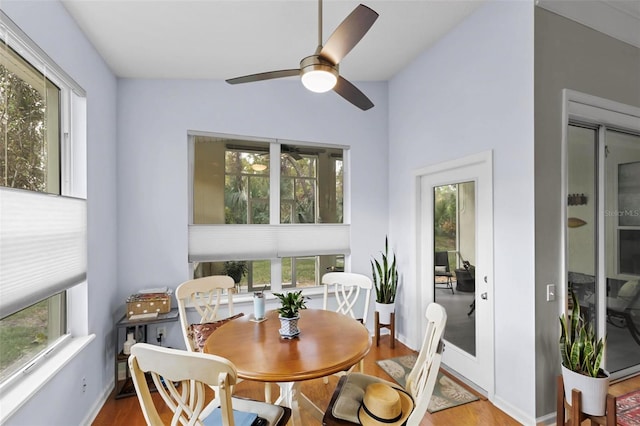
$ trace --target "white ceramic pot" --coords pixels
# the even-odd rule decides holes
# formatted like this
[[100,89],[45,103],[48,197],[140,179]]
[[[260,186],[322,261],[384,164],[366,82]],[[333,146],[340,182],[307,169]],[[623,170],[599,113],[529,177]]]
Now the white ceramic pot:
[[578,389],[581,393],[581,406],[584,413],[596,416],[601,416],[605,415],[606,409],[606,398],[609,386],[609,377],[601,378],[596,378],[583,375],[570,370],[562,365],[562,371],[565,393],[565,398],[567,403],[571,404],[572,396],[572,389]]
[[280,316],[279,319],[280,319],[281,327],[279,330],[280,335],[285,338],[290,339],[294,338],[300,334],[300,330],[299,330],[297,325],[299,318],[299,316],[292,318],[285,318]]
[[387,304],[380,303],[376,302],[375,305],[376,310],[379,314],[379,320],[381,324],[387,324],[387,325],[391,323],[391,315],[395,310],[395,303]]

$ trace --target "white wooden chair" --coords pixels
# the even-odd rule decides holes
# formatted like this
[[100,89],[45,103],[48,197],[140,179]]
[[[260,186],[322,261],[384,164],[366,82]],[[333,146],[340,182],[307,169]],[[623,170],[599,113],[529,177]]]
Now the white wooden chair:
[[[227,426],[234,426],[232,410],[248,413],[254,413],[266,420],[270,426],[285,426],[291,414],[290,409],[257,401],[232,397],[231,390],[237,379],[237,371],[234,365],[227,359],[213,355],[167,348],[144,343],[138,343],[132,347],[128,361],[139,402],[147,424],[153,426],[165,426],[154,404],[145,373],[150,374],[154,384],[165,403],[174,413],[170,425],[190,425],[199,426],[213,424]],[[219,395],[212,401],[206,401],[206,386],[219,388]],[[220,421],[214,421],[218,416]]]
[[[343,272],[332,272],[325,274],[322,278],[322,283],[324,287],[323,309],[329,310],[329,294],[332,286],[337,306],[335,311],[351,317],[361,322],[366,328],[366,323],[373,284],[370,278],[362,274]],[[356,314],[356,309],[359,303],[362,303],[362,310]],[[363,359],[359,364],[360,371],[363,372],[364,366]],[[346,374],[346,372],[339,372],[334,375],[340,376]],[[364,292],[364,298],[360,298],[361,292]],[[328,379],[326,377],[323,382],[328,383]],[[353,367],[349,370],[353,371]]]
[[[178,305],[181,326],[185,343],[187,350],[198,352],[200,348],[197,348],[193,337],[192,324],[189,320],[186,309],[189,305],[193,306],[199,317],[197,322],[201,324],[209,323],[222,319],[218,317],[220,308],[226,306],[222,299],[222,293],[226,289],[227,297],[226,307],[227,311],[227,318],[234,315],[233,300],[233,290],[235,287],[235,282],[230,276],[222,275],[214,275],[195,279],[184,282],[177,287],[175,293]],[[271,387],[269,383],[265,383],[265,401],[271,401]]]
[[184,282],[177,287],[175,293],[178,305],[180,319],[184,340],[188,351],[198,351],[189,335],[189,330],[191,323],[188,318],[186,309],[190,304],[194,308],[199,316],[198,323],[202,324],[220,319],[218,316],[220,307],[223,305],[222,300],[222,294],[225,289],[227,293],[227,302],[226,304],[229,317],[233,315],[233,291],[235,284],[233,278],[225,275],[216,275],[191,280]]
[[[426,309],[427,328],[422,345],[413,368],[407,377],[405,389],[413,398],[415,407],[407,421],[406,426],[418,426],[426,413],[436,382],[440,366],[443,347],[442,339],[447,318],[446,310],[440,304],[432,303]],[[323,425],[330,426],[357,424],[357,411],[367,385],[371,383],[382,381],[392,386],[399,387],[397,383],[386,382],[376,377],[358,373],[350,373],[341,379],[328,406],[323,419]],[[353,416],[353,422],[345,419]]]
[[426,412],[433,392],[439,371],[444,344],[442,340],[446,323],[447,317],[446,311],[444,307],[436,303],[431,303],[427,308],[425,315],[427,320],[427,329],[415,365],[407,377],[405,388],[412,396],[416,405],[407,423],[408,426],[418,426]]

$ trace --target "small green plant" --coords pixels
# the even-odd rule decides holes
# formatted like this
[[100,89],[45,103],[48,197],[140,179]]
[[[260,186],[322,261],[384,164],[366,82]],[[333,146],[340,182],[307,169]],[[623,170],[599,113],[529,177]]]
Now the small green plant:
[[242,278],[248,271],[248,266],[246,261],[225,261],[224,264],[224,273],[233,278],[236,284],[240,282]]
[[605,342],[603,338],[598,339],[594,330],[592,324],[587,324],[580,314],[580,306],[575,294],[571,292],[573,307],[569,318],[566,317],[564,313],[560,316],[561,331],[561,335],[559,343],[562,360],[562,364],[568,369],[575,372],[592,377],[604,377],[605,375],[600,369],[604,351]]
[[305,298],[302,294],[302,290],[294,292],[282,293],[272,293],[280,300],[281,306],[278,310],[281,317],[286,318],[294,318],[298,316],[300,310],[306,309]]
[[389,255],[388,240],[388,237],[385,238],[385,250],[382,254],[382,258],[381,262],[374,258],[371,262],[373,281],[376,294],[376,302],[379,303],[389,304],[394,303],[398,284],[398,273],[396,265],[396,259],[395,254],[391,253],[392,257]]

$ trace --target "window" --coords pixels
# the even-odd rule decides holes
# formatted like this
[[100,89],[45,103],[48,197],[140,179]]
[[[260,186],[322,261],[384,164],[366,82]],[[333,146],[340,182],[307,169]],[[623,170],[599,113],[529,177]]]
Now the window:
[[339,147],[281,143],[277,141],[199,134],[190,137],[191,177],[191,214],[189,255],[194,271],[194,278],[215,274],[227,274],[235,277],[238,292],[266,289],[317,286],[323,271],[344,269],[344,256],[349,250],[349,227],[344,223],[344,148]]
[[[67,289],[84,281],[86,273],[86,203],[84,199],[67,197],[84,195],[84,159],[67,160],[76,142],[84,147],[84,135],[72,134],[70,109],[75,104],[77,117],[84,116],[84,93],[35,46],[23,41],[27,38],[3,16],[3,24],[0,28],[0,201],[2,212],[0,219],[0,274],[3,278],[0,287],[0,387],[4,387],[20,377],[19,373],[67,340]],[[63,133],[68,143],[64,148],[62,141]]]

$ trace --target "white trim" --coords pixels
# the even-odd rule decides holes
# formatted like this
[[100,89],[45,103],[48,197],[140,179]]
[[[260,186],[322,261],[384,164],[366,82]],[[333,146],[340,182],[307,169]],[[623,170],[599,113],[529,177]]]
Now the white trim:
[[0,38],[4,39],[5,43],[10,46],[44,75],[58,85],[64,85],[68,87],[80,96],[86,97],[86,91],[77,83],[60,67],[26,34],[0,9]]
[[29,371],[24,377],[2,392],[0,396],[0,406],[3,408],[0,411],[0,423],[4,423],[61,370],[95,338],[95,334],[69,339],[69,342],[54,352],[43,362],[35,368]]
[[496,398],[490,399],[493,405],[497,408],[505,413],[511,417],[519,423],[523,425],[534,425],[535,419],[531,418],[523,411],[517,407],[513,405],[501,397],[497,396]]
[[565,117],[564,125],[568,123],[566,118],[606,125],[610,127],[626,130],[638,129],[638,120],[640,120],[640,108],[599,97],[583,93],[569,89],[563,89],[563,117]]
[[91,408],[88,412],[84,420],[79,424],[84,425],[91,425],[95,420],[99,414],[102,409],[104,405],[110,397],[112,392],[115,387],[115,380],[113,377],[111,380],[103,390],[99,397],[94,402]]
[[[541,7],[617,39],[640,48],[640,31],[637,30],[640,26],[640,16],[637,11],[623,6],[624,2],[606,0],[594,1],[570,1],[548,0],[537,0],[536,4]],[[636,2],[626,2],[631,5],[635,5]]]
[[[424,252],[431,252],[434,245],[433,218],[433,196],[424,193],[432,194],[433,187],[463,181],[476,181],[477,217],[476,215],[476,295],[486,291],[489,298],[481,301],[483,308],[476,309],[476,315],[480,315],[476,327],[483,321],[490,323],[489,338],[483,338],[482,342],[490,342],[481,348],[481,341],[477,342],[477,352],[475,358],[455,349],[454,345],[448,343],[449,351],[445,351],[442,364],[446,366],[446,357],[453,363],[450,367],[465,367],[465,371],[458,371],[486,391],[489,401],[493,400],[495,392],[495,340],[493,238],[493,152],[489,150],[461,158],[428,166],[414,171],[415,196],[416,252],[416,280],[418,291],[416,303],[418,312],[423,312],[429,302],[434,301],[434,273],[433,256],[424,256]],[[426,328],[424,319],[416,331],[419,340]],[[491,245],[490,250],[479,249],[480,244]],[[472,368],[469,363],[474,363]]]

